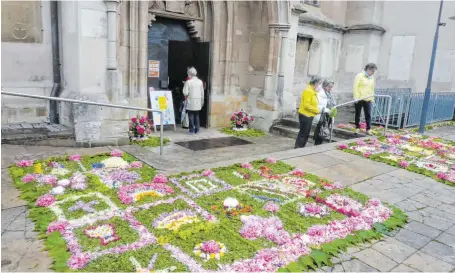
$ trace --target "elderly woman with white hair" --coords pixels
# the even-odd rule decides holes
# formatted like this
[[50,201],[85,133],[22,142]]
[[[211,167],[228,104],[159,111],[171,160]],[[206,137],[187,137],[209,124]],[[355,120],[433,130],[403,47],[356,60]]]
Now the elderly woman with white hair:
[[204,104],[204,87],[203,82],[197,77],[197,73],[196,68],[192,67],[188,69],[188,75],[189,79],[185,82],[184,86],[183,91],[184,96],[187,97],[187,101],[186,110],[188,114],[189,124],[189,134],[199,134],[200,130],[200,124],[199,113],[202,108]]
[[334,98],[331,93],[331,91],[334,85],[334,81],[331,79],[325,79],[322,84],[317,90],[318,104],[318,108],[320,112],[313,120],[313,124],[316,124],[316,128],[314,134],[314,145],[318,145],[322,144],[325,138],[329,135],[332,124],[332,117],[335,113],[336,110],[332,110],[336,103]]

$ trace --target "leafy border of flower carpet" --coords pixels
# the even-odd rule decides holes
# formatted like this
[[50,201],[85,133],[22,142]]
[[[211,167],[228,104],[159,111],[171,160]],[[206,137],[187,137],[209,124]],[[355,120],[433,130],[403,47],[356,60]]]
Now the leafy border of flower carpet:
[[[15,186],[22,192],[20,197],[29,203],[29,216],[35,223],[35,228],[54,261],[52,268],[57,271],[125,271],[140,270],[144,272],[197,271],[236,271],[240,272],[275,271],[287,272],[304,271],[331,264],[330,258],[352,246],[377,238],[405,224],[408,218],[401,210],[323,179],[270,158],[269,159],[176,176],[168,178],[122,151],[115,150],[108,154],[81,157],[77,155],[58,157],[35,161],[23,160],[9,168]],[[225,242],[216,237],[221,233],[225,234]],[[65,216],[68,210],[73,213],[71,219]],[[193,241],[203,235],[205,240]],[[240,244],[234,245],[235,239]]]
[[431,136],[426,136],[407,131],[399,133],[391,134],[377,138],[369,138],[345,144],[338,145],[338,149],[376,161],[384,163],[433,178],[435,180],[451,186],[455,186],[455,142]]

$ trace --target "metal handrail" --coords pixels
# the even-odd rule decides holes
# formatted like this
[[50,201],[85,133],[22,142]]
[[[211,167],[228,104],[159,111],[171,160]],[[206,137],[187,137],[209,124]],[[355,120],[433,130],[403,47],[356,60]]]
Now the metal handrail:
[[[109,107],[114,108],[119,108],[124,109],[144,111],[151,112],[160,113],[160,120],[163,121],[163,111],[146,108],[129,106],[120,105],[103,103],[70,99],[55,97],[44,96],[36,95],[32,95],[28,94],[11,92],[7,91],[1,91],[1,95],[6,95],[20,97],[24,97],[40,99],[73,103],[92,105]],[[163,155],[163,148],[164,144],[163,133],[163,124],[160,127],[160,155]]]
[[[371,95],[373,96],[369,96],[347,102],[335,106],[332,108],[338,108],[342,106],[348,105],[354,103],[367,99],[375,97],[384,97],[388,98],[387,114],[384,129],[384,134],[383,132],[384,136],[386,133],[389,121],[390,112],[391,108],[392,97],[389,95]],[[332,140],[333,131],[334,117],[332,120],[332,124],[330,133],[330,137],[329,142],[333,141]]]

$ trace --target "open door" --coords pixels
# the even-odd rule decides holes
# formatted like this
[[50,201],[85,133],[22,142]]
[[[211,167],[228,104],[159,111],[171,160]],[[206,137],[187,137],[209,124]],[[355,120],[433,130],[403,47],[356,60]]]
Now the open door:
[[189,42],[181,41],[169,41],[169,51],[168,60],[169,89],[173,91],[174,104],[174,108],[176,112],[176,123],[181,124],[180,111],[180,105],[183,100],[183,81],[185,81],[187,77],[187,68],[192,66],[196,68],[198,78],[204,82],[204,105],[200,113],[200,123],[201,127],[209,128],[209,120],[210,104],[210,66],[211,62],[210,55],[210,42],[197,42],[193,41]]
[[211,61],[210,46],[210,42],[192,42],[193,56],[193,65],[196,69],[198,73],[198,78],[204,82],[204,105],[200,113],[200,117],[201,127],[209,128],[210,98],[210,68]]

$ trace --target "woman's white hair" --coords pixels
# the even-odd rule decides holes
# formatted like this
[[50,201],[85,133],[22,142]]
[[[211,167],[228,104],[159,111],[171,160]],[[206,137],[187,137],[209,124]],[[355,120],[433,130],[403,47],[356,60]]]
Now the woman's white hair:
[[188,74],[188,76],[197,76],[197,71],[194,67],[190,67],[187,72]]

